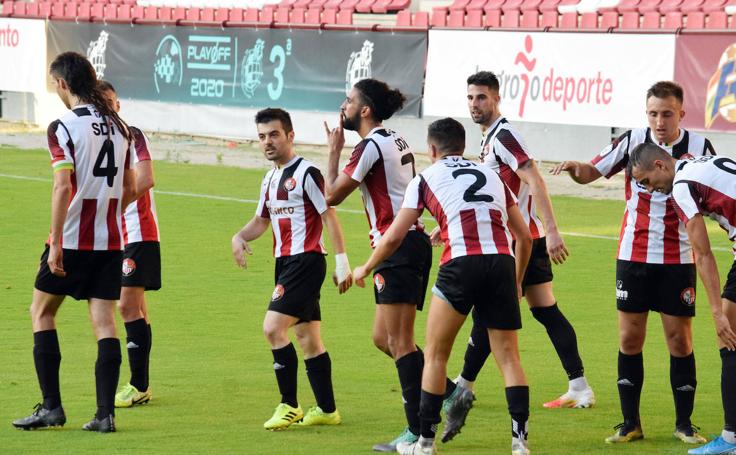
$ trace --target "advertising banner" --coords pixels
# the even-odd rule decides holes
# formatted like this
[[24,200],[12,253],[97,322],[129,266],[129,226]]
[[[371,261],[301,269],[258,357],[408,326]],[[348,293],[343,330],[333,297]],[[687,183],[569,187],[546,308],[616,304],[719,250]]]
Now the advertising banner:
[[703,35],[679,35],[677,39],[675,65],[675,79],[684,88],[684,109],[686,113],[681,124],[687,128],[717,131],[736,131],[736,34],[705,34]]
[[466,80],[469,75],[482,70],[493,71],[499,78],[502,113],[509,119],[545,123],[622,127],[638,126],[645,121],[645,94],[649,86],[660,80],[672,80],[674,72],[675,35],[651,35],[469,31],[430,30],[424,115],[469,117],[466,99]]
[[45,21],[41,20],[0,18],[0,70],[0,90],[5,91],[30,92],[43,90],[46,85],[46,77],[47,71]]
[[307,110],[336,111],[346,96],[346,90],[359,80],[368,77],[378,78],[401,90],[408,98],[403,114],[419,116],[427,41],[426,32],[384,33],[380,32],[201,27],[167,27],[142,25],[57,22],[50,20],[48,31],[48,55],[50,60],[59,53],[70,50],[86,53],[99,75],[114,84],[122,97],[170,102],[261,108],[269,106]]

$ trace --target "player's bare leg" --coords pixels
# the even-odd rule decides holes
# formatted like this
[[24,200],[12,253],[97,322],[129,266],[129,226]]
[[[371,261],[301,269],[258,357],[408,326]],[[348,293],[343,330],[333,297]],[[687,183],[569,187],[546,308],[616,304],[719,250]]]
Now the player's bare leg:
[[264,334],[271,347],[274,360],[274,370],[281,396],[281,400],[272,417],[264,423],[264,428],[270,430],[279,430],[284,429],[295,422],[302,419],[304,415],[302,410],[297,401],[297,377],[298,361],[296,351],[288,336],[288,329],[299,321],[295,317],[269,310],[264,318],[263,327]]
[[529,404],[529,387],[521,364],[518,346],[517,330],[501,330],[489,329],[489,336],[495,360],[503,375],[506,388],[506,394],[507,402],[512,421],[512,455],[529,455],[527,436],[528,432]]
[[587,408],[595,405],[595,396],[584,375],[583,363],[579,353],[576,334],[573,327],[558,307],[553,291],[553,285],[551,281],[543,283],[527,286],[524,289],[527,302],[535,319],[544,326],[567,375],[569,383],[567,392],[555,400],[545,403],[543,407],[552,408]]
[[649,312],[633,313],[618,311],[620,346],[618,357],[618,378],[617,383],[624,422],[616,427],[616,433],[604,440],[609,443],[628,442],[643,438],[639,413],[640,398],[644,377],[643,360],[642,351],[646,336],[646,326]]
[[151,345],[151,328],[148,316],[144,287],[122,286],[121,291],[121,296],[118,307],[125,326],[126,334],[126,344],[131,374],[130,381],[115,395],[115,407],[129,407],[149,402],[152,396],[149,384],[149,369]]
[[388,342],[388,334],[386,324],[384,320],[384,312],[380,311],[380,305],[376,305],[376,309],[374,318],[374,322],[372,332],[372,339],[375,347],[393,359]]
[[341,417],[336,408],[331,373],[331,361],[322,341],[320,331],[321,321],[301,322],[294,326],[295,335],[303,353],[304,361],[308,378],[316,400],[316,406],[310,407],[299,424],[307,426],[312,425],[336,425],[341,423]]
[[121,360],[120,343],[115,331],[115,300],[89,299],[89,314],[98,345],[98,356],[95,365],[96,390],[97,398],[97,411],[93,419],[82,427],[86,430],[102,432],[116,432],[114,418],[114,404],[115,390],[118,384]]

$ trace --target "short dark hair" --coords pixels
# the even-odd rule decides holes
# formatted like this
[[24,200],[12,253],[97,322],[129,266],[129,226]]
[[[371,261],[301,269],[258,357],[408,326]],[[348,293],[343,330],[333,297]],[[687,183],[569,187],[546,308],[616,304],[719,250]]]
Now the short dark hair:
[[672,96],[676,98],[681,103],[683,103],[684,97],[684,93],[682,87],[678,84],[672,81],[659,81],[654,84],[648,89],[646,98],[647,100],[652,97],[663,99]]
[[660,147],[652,143],[641,143],[634,148],[629,154],[626,171],[630,177],[635,166],[643,170],[648,170],[652,169],[654,160],[658,159],[665,160],[673,157]]
[[98,83],[98,88],[102,91],[112,91],[113,93],[117,93],[116,89],[114,87],[109,81],[105,80],[99,80]]
[[454,119],[447,117],[435,121],[430,124],[428,128],[427,138],[428,142],[434,144],[442,155],[462,155],[465,148],[465,130],[461,123]]
[[380,122],[388,119],[396,112],[403,108],[406,98],[398,89],[391,89],[385,82],[370,78],[358,81],[354,86],[361,94],[361,98],[364,104],[371,108],[373,119]]
[[293,127],[290,115],[287,111],[279,108],[267,108],[257,112],[255,118],[255,124],[264,124],[276,120],[280,121],[285,132],[289,133],[293,131]]
[[467,85],[485,86],[493,90],[498,91],[500,87],[499,81],[497,77],[493,72],[489,71],[480,71],[468,77],[467,81]]

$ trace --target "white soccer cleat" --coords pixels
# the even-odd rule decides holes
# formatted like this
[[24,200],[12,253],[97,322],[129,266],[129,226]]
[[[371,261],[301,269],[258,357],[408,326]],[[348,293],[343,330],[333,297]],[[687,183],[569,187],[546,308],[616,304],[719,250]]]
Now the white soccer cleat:
[[543,404],[543,407],[548,408],[589,408],[594,406],[596,401],[592,388],[588,387],[581,391],[574,391],[570,390],[558,398],[552,401]]
[[511,450],[512,455],[530,455],[530,451],[528,447],[528,441],[524,438],[520,438],[512,437],[512,441]]
[[401,442],[397,444],[396,449],[397,453],[404,455],[437,455],[438,453],[435,445],[433,444],[430,446],[422,446],[418,441],[413,443],[407,442]]

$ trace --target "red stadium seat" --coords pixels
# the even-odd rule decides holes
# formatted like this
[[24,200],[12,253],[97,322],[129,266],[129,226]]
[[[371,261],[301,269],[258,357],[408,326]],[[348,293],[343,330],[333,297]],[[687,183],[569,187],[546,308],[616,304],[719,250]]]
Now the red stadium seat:
[[325,9],[325,5],[327,4],[328,0],[311,0],[307,6],[308,9],[318,9],[320,10]]
[[684,13],[688,13],[694,11],[701,11],[702,5],[703,7],[704,0],[684,0],[679,6],[679,10]]
[[127,4],[121,4],[123,3],[119,4],[117,12],[117,16],[119,20],[131,20],[131,22],[133,18],[131,9],[131,5]]
[[289,9],[291,9],[297,0],[282,0],[276,4],[279,7],[286,7]]
[[728,26],[728,18],[727,14],[723,11],[714,11],[707,14],[705,25],[706,29],[726,29]]
[[538,7],[541,12],[549,11],[553,11],[557,12],[557,8],[560,3],[560,0],[543,0]]
[[291,11],[290,18],[290,22],[293,23],[297,24],[301,24],[305,23],[305,17],[306,9],[304,8],[293,8]]
[[490,11],[498,11],[500,12],[502,7],[506,0],[488,0],[483,7],[483,10],[487,13]]
[[685,28],[690,29],[705,29],[705,13],[701,11],[692,11],[686,14],[685,23]]
[[408,9],[411,5],[411,0],[391,0],[391,1],[386,8],[387,12],[396,12],[401,10]]
[[542,11],[540,26],[542,28],[553,28],[558,26],[559,20],[559,14],[556,9],[552,10]]
[[216,20],[215,17],[215,13],[216,9],[214,8],[208,7],[202,9],[201,12],[200,16],[200,20],[209,22],[213,22]]
[[396,18],[396,25],[400,27],[412,26],[411,19],[412,21],[411,13],[409,10],[402,10],[397,13]]
[[191,7],[187,9],[186,10],[184,19],[187,21],[193,21],[195,22],[200,20],[200,18],[201,12],[199,8]]
[[641,13],[652,11],[656,11],[658,7],[662,0],[641,0],[636,9]]
[[39,8],[38,3],[34,2],[30,3],[26,3],[25,6],[25,12],[23,13],[18,13],[20,14],[24,14],[27,16],[34,17],[38,17],[39,15]]
[[274,22],[279,23],[288,23],[289,19],[290,7],[288,6],[279,5],[276,10],[274,17]]
[[335,10],[339,9],[342,3],[343,3],[342,0],[327,0],[322,6],[323,11],[324,10],[329,10],[327,9]]
[[143,19],[150,20],[154,20],[158,19],[158,8],[155,6],[150,6],[150,5],[144,7],[143,15]]
[[542,0],[524,0],[520,8],[523,11],[528,11],[532,10],[539,11],[539,8],[542,2]]
[[512,9],[508,10],[503,10],[501,20],[501,24],[500,24],[502,28],[518,28],[520,23],[520,11],[517,9]]
[[[259,13],[257,20],[260,23],[270,23],[275,22],[275,13],[273,8],[266,8],[264,7]],[[250,12],[250,8],[246,11],[246,16]],[[247,17],[246,20],[250,20]]]
[[728,0],[705,0],[701,7],[702,11],[706,12],[706,13],[714,11],[723,11],[724,7]]
[[479,28],[483,26],[483,10],[470,10],[466,12],[465,21],[464,26],[466,27]]
[[91,4],[87,2],[83,2],[78,5],[77,10],[77,14],[76,19],[80,21],[89,21],[91,18]]
[[599,16],[597,12],[591,12],[589,13],[582,13],[580,16],[580,29],[595,29],[599,28]]
[[528,10],[522,10],[521,15],[520,26],[524,28],[538,28],[539,24],[540,12],[536,9],[530,9]]
[[375,0],[359,0],[359,1],[355,6],[355,11],[361,13],[370,13],[372,5],[377,1]]
[[459,28],[463,27],[464,23],[465,10],[449,10],[449,16],[447,20],[447,26],[450,27]]
[[187,8],[183,7],[177,7],[172,10],[171,20],[175,22],[186,20]]
[[90,12],[90,16],[91,20],[101,20],[105,17],[104,10],[104,5],[100,3],[95,3],[91,5]]
[[118,6],[117,4],[107,3],[109,4],[104,4],[103,15],[104,19],[117,19],[118,17]]
[[158,8],[158,20],[159,20],[166,22],[171,22],[173,17],[173,8],[166,6],[162,6]]
[[[224,22],[230,20],[229,13],[230,15],[230,10],[227,8],[217,8],[215,11],[215,15],[214,20],[218,22]],[[241,10],[241,14],[240,21],[242,21],[242,8]]]
[[[614,7],[610,8],[610,10],[614,10],[620,13],[629,12],[634,12],[634,11],[638,12],[638,7],[640,0],[622,0]],[[602,10],[609,10],[609,8],[606,8]]]
[[683,0],[663,0],[658,7],[658,11],[664,14],[677,11],[681,11],[681,5]]
[[500,9],[496,9],[492,10],[484,10],[484,26],[493,28],[494,27],[500,27],[501,23],[501,15],[502,13]]
[[523,3],[523,0],[506,0],[501,7],[502,11],[513,10],[520,10]]
[[[131,5],[131,17],[134,19],[139,19],[144,17],[144,7],[136,4],[137,5]],[[80,3],[80,7],[81,9],[81,5]]]
[[343,10],[355,11],[356,6],[360,0],[344,0],[340,2],[339,1],[338,8],[336,9]]
[[600,23],[600,29],[610,29],[619,27],[619,13],[615,11],[606,11],[601,14]]
[[383,14],[388,12],[388,7],[392,0],[376,0],[371,6],[371,12],[376,13]]
[[50,2],[46,1],[41,1],[43,2],[35,2],[38,4],[38,8],[37,17],[46,18],[50,17]]
[[451,11],[456,10],[465,10],[470,0],[454,0],[452,4],[447,8]]
[[479,10],[483,10],[484,6],[487,4],[488,0],[470,0],[466,7],[465,6],[466,11]]
[[412,21],[412,25],[416,27],[420,27],[427,28],[429,27],[429,13],[425,11],[421,11],[413,14]]
[[626,12],[621,15],[621,23],[620,27],[623,29],[638,29],[640,25],[640,16],[638,12]]
[[[6,0],[3,4],[1,16],[8,17],[16,14],[21,15],[25,14],[25,2],[21,2],[17,1],[18,2],[10,1]],[[23,11],[21,13],[18,9],[22,6]]]
[[336,23],[339,25],[353,25],[353,11],[345,9],[338,10]]
[[432,27],[443,27],[447,25],[447,19],[448,9],[444,7],[436,7],[432,9],[431,24]]
[[664,19],[662,22],[661,28],[665,29],[674,30],[678,29],[683,27],[683,16],[681,12],[677,11],[673,12],[669,12],[664,15]]
[[[255,22],[259,22],[260,11],[256,8],[247,8],[245,11],[241,8],[235,8],[230,10],[230,21],[238,21]],[[239,15],[237,10],[240,10]]]
[[309,7],[312,0],[296,0],[292,6],[292,9],[297,8],[302,8],[306,10]]
[[50,13],[51,17],[56,18],[62,18],[65,16],[64,12],[65,8],[63,3],[51,3]]
[[321,10],[317,8],[309,8],[306,13],[305,18],[305,22],[309,24],[320,24],[321,22]]
[[322,22],[326,24],[336,24],[337,12],[339,11],[336,9],[325,9],[322,13]]
[[656,11],[651,11],[649,12],[645,12],[642,16],[642,22],[640,28],[645,29],[657,29],[661,28],[662,17],[660,13]]
[[559,26],[560,28],[569,29],[578,29],[578,15],[575,11],[561,14]]

